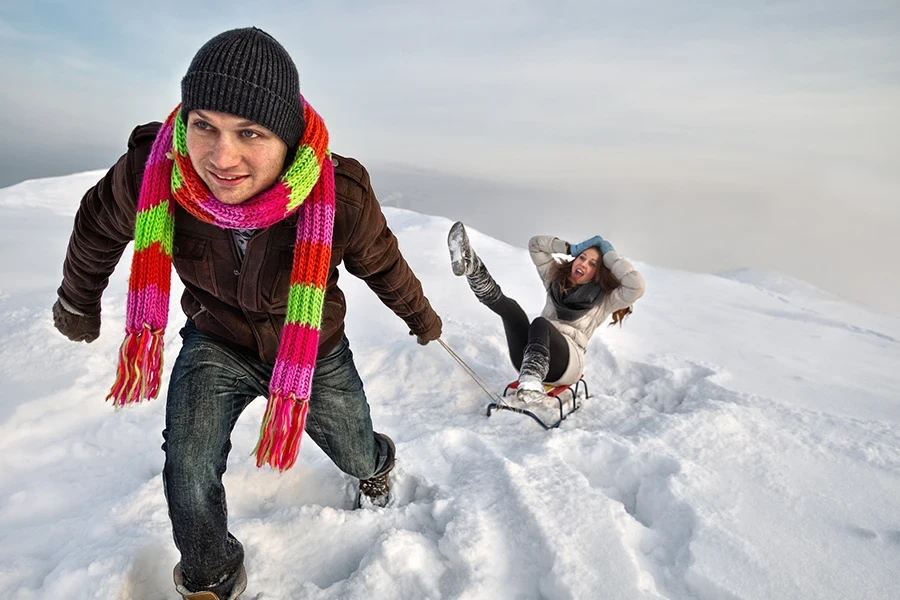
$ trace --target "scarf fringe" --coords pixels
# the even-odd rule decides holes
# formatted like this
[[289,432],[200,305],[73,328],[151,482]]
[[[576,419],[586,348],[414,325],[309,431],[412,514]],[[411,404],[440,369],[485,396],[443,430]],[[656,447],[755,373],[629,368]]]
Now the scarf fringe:
[[293,392],[285,394],[280,390],[270,395],[260,431],[260,437],[255,450],[257,467],[267,464],[279,471],[285,471],[293,466],[297,458],[308,412],[308,399],[297,399]]
[[163,329],[152,330],[146,323],[141,330],[128,330],[120,349],[116,380],[106,400],[113,399],[113,405],[118,408],[147,399],[156,398],[159,392],[163,362]]

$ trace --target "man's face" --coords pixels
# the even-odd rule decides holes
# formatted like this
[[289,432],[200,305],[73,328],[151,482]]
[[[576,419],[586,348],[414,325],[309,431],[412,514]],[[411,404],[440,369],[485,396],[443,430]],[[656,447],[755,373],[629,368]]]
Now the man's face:
[[215,197],[225,204],[236,205],[244,202],[273,185],[280,177],[287,152],[287,145],[279,137],[269,130],[251,121],[230,114],[207,110],[194,110],[188,114],[186,143],[189,157],[195,170]]

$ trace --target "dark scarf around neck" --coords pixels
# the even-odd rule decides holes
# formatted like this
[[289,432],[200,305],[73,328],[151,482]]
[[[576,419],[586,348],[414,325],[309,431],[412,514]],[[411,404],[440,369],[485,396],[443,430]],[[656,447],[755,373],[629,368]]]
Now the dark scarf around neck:
[[559,320],[564,321],[574,321],[582,317],[592,308],[601,304],[605,296],[603,289],[597,284],[592,282],[580,285],[565,292],[562,291],[558,283],[554,282],[549,285],[548,292],[555,306]]

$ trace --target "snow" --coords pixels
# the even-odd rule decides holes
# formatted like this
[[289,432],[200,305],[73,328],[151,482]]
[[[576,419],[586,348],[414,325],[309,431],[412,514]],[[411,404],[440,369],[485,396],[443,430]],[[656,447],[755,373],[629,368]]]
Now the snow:
[[[358,279],[341,277],[349,304],[348,333],[370,399],[376,428],[393,436],[399,455],[392,503],[385,509],[353,510],[354,485],[306,438],[297,466],[283,475],[255,468],[251,455],[265,403],[254,402],[236,426],[226,479],[231,529],[245,545],[249,585],[245,598],[280,599],[521,599],[672,598],[676,599],[899,598],[900,588],[900,322],[785,277],[751,270],[707,275],[663,269],[637,262],[649,288],[624,327],[599,330],[588,350],[586,375],[592,396],[556,430],[545,432],[528,418],[504,411],[484,417],[489,399],[438,344],[419,347],[403,325]],[[128,255],[104,296],[103,335],[91,345],[69,343],[53,329],[50,315],[74,212],[84,191],[103,174],[95,173],[26,182],[0,191],[0,597],[11,599],[159,599],[175,597],[170,571],[177,560],[160,481],[165,397],[117,413],[103,401],[112,380],[123,321]],[[463,280],[451,274],[445,240],[451,221],[398,209],[384,209],[403,251],[444,321],[444,341],[499,392],[513,377],[499,319],[476,302]],[[506,292],[534,316],[543,306],[542,289],[526,252],[469,230],[473,244]],[[174,287],[165,363],[173,365],[183,321]],[[627,256],[627,239],[616,243]]]

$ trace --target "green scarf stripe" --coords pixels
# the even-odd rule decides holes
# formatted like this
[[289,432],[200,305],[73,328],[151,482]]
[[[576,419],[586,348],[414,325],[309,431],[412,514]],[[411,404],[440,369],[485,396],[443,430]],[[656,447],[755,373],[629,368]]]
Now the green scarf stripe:
[[168,256],[172,255],[174,231],[174,218],[169,212],[169,200],[165,200],[155,207],[138,212],[136,216],[134,247],[135,252],[145,249],[155,242],[159,242]]
[[292,211],[306,199],[319,178],[321,168],[314,151],[309,145],[304,145],[299,150],[294,162],[285,175],[284,180],[290,191],[286,212]]
[[318,329],[321,323],[325,292],[320,288],[313,285],[292,284],[290,288],[285,323],[305,325]]
[[174,194],[179,190],[184,183],[183,177],[177,165],[173,163],[172,168],[171,186],[171,190]]
[[173,128],[173,146],[176,152],[177,152],[182,156],[187,156],[186,135],[186,125],[181,116],[181,112],[180,109],[175,118],[175,122]]

